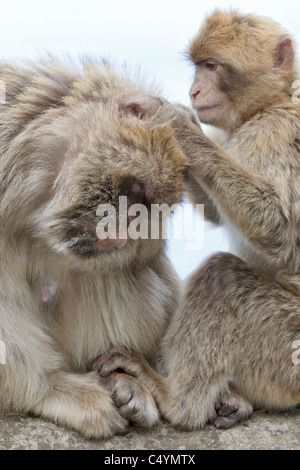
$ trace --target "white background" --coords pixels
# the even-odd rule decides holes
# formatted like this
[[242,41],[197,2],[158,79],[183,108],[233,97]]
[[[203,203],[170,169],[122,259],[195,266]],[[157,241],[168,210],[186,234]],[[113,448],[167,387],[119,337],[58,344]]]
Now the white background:
[[[61,57],[68,55],[76,59],[81,55],[108,58],[120,65],[124,63],[133,68],[139,67],[151,77],[156,79],[165,97],[173,101],[189,104],[188,92],[193,76],[193,68],[186,59],[184,53],[190,40],[197,31],[204,16],[217,8],[237,8],[246,13],[254,13],[268,16],[285,26],[300,44],[300,0],[239,0],[230,2],[223,0],[216,1],[186,0],[18,0],[0,0],[0,58],[7,60],[27,58],[36,59],[44,55],[47,51]],[[222,229],[211,229],[207,223],[205,228],[203,249],[195,251],[186,251],[185,242],[171,241],[169,245],[170,256],[177,271],[183,278],[211,253],[229,248]]]

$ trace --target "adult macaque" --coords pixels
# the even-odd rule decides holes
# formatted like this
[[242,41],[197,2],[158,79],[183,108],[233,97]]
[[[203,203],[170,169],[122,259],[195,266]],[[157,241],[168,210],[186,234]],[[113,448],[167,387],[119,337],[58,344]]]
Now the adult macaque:
[[[279,409],[300,403],[300,369],[293,361],[294,346],[300,337],[300,107],[292,101],[293,83],[299,76],[294,58],[293,40],[279,25],[267,18],[230,12],[215,11],[204,23],[189,46],[189,56],[196,68],[195,79],[190,91],[191,101],[200,121],[216,126],[228,132],[228,141],[225,149],[212,141],[185,115],[174,110],[173,128],[180,145],[190,162],[187,184],[195,202],[205,202],[205,212],[210,220],[224,225],[231,236],[233,254],[220,253],[212,257],[189,278],[180,307],[173,317],[163,342],[162,353],[166,376],[163,380],[145,364],[134,363],[133,357],[119,356],[115,353],[110,361],[100,363],[101,374],[106,375],[117,366],[135,375],[151,389],[163,415],[173,423],[191,429],[201,427],[211,420],[219,427],[228,427],[250,414],[253,406]],[[232,377],[233,385],[229,386],[228,377]]]
[[[108,437],[127,428],[129,421],[148,426],[157,422],[159,415],[156,405],[142,383],[129,381],[124,373],[120,379],[125,390],[128,385],[136,392],[121,410],[117,409],[104,380],[88,368],[90,363],[114,347],[125,347],[139,352],[152,362],[168,321],[178,302],[178,280],[165,254],[163,239],[133,239],[127,235],[134,218],[126,208],[140,202],[146,205],[180,202],[187,161],[177,144],[167,116],[160,115],[148,120],[142,118],[131,97],[138,92],[140,101],[149,110],[161,107],[161,98],[149,96],[153,91],[119,76],[108,67],[87,64],[81,74],[66,65],[51,61],[37,66],[22,67],[0,63],[0,79],[6,84],[6,100],[0,107],[0,260],[0,346],[5,346],[5,358],[1,354],[0,377],[0,412],[30,412],[94,437]],[[98,229],[105,213],[98,210],[103,203],[120,217],[120,196],[125,197],[125,232],[115,220],[115,236],[100,238]],[[150,220],[150,209],[145,220]]]

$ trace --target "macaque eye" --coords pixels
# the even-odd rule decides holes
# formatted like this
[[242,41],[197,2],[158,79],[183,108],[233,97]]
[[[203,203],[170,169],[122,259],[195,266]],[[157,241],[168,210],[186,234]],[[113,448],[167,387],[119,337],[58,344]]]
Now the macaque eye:
[[205,62],[205,67],[211,71],[215,71],[217,68],[218,66],[219,65],[213,62]]

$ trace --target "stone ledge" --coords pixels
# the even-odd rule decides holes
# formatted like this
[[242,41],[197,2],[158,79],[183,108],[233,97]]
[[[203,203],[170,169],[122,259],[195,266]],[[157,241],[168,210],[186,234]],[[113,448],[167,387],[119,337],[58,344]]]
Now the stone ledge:
[[11,416],[0,419],[0,450],[226,450],[287,450],[300,450],[300,408],[278,413],[262,411],[255,412],[251,419],[228,430],[218,430],[211,425],[206,426],[202,431],[184,432],[174,428],[168,424],[162,423],[150,430],[142,430],[132,427],[126,435],[114,437],[108,440],[87,440],[76,432],[62,428],[45,420],[26,416]]

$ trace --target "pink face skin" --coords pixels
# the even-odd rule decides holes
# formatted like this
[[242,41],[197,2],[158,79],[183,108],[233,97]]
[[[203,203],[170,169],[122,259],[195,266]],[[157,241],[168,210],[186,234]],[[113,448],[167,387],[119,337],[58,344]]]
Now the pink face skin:
[[220,119],[225,110],[228,103],[228,99],[225,92],[221,89],[220,84],[222,80],[223,70],[223,66],[217,61],[213,59],[208,59],[198,63],[196,66],[195,78],[190,90],[190,96],[192,105],[195,110],[200,121],[209,124],[216,124],[216,121]]

